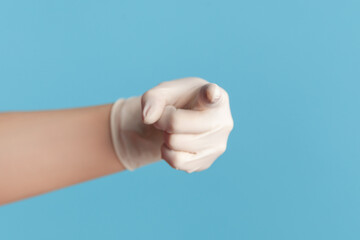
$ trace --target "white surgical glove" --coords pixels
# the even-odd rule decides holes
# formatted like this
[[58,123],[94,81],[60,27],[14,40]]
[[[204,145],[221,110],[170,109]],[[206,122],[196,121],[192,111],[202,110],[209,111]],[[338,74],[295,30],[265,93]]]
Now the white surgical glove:
[[111,111],[111,131],[114,148],[119,159],[126,169],[133,170],[140,167],[163,159],[174,168],[188,172],[201,171],[207,169],[226,149],[228,137],[234,125],[231,113],[228,93],[217,85],[200,78],[190,77],[160,83],[153,88],[145,92],[142,96],[118,99],[114,104]]

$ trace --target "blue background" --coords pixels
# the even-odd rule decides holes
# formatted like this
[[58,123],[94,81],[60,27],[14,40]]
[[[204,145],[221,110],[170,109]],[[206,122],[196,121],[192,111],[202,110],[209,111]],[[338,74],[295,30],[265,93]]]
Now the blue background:
[[207,1],[203,0],[159,1],[0,1],[0,111],[54,109],[110,103],[121,97],[137,96],[161,82],[188,76],[198,76],[218,84],[229,92],[235,127],[229,139],[227,152],[222,155],[209,170],[194,175],[173,170],[162,162],[130,172],[125,172],[98,179],[40,196],[0,207],[0,239],[262,239],[360,239],[360,26],[360,2],[356,0],[285,0]]

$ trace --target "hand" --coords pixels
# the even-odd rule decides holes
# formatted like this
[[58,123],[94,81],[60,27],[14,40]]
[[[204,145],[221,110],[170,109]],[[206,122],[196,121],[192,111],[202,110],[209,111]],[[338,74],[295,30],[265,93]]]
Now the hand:
[[189,77],[189,78],[179,79],[161,83],[143,94],[141,100],[143,124],[152,125],[157,129],[163,132],[163,139],[160,151],[161,153],[161,158],[165,160],[174,168],[188,172],[201,171],[209,168],[216,159],[225,152],[227,144],[228,137],[234,126],[229,103],[229,97],[226,91],[217,85],[200,78]]

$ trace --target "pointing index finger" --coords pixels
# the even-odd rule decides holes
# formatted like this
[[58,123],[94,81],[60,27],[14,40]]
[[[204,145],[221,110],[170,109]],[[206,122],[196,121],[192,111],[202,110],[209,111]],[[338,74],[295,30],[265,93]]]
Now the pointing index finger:
[[166,106],[163,114],[159,120],[153,125],[159,129],[171,133],[184,133],[182,134],[190,133],[194,134],[197,133],[201,133],[212,130],[221,126],[219,123],[219,114],[213,111],[216,109],[209,109],[202,111],[183,109],[177,109],[174,107],[169,105]]

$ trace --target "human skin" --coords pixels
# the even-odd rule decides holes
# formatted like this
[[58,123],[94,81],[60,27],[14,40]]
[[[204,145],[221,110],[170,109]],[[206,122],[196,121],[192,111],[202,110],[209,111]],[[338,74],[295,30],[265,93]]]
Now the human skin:
[[0,205],[48,192],[82,182],[125,170],[115,154],[112,144],[109,119],[112,104],[101,105],[89,107],[57,110],[26,112],[12,112],[0,113]]

